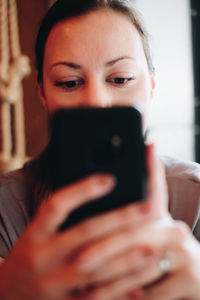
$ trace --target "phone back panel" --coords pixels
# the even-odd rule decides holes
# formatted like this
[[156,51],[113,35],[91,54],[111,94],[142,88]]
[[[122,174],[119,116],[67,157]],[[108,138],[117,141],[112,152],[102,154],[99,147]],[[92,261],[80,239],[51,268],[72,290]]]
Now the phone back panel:
[[66,185],[70,184],[88,175],[101,172],[114,174],[117,180],[116,187],[111,193],[104,197],[88,203],[73,212],[62,226],[62,230],[79,222],[84,219],[127,204],[145,199],[146,193],[146,175],[145,152],[142,130],[142,122],[140,113],[132,107],[114,107],[110,108],[85,108],[69,110],[62,110],[55,113],[52,123],[52,135],[50,143],[50,168],[52,176],[52,185],[54,190]]

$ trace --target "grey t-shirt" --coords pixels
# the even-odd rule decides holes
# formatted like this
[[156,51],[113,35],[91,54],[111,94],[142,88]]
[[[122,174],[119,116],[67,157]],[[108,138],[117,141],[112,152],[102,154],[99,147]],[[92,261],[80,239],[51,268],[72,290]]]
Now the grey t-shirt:
[[25,167],[22,169],[18,170],[7,173],[0,174],[0,257],[5,257],[16,241],[27,226],[31,219],[32,212],[33,194],[32,174],[31,173],[29,167]]
[[[7,173],[0,174],[0,257],[5,257],[12,248],[16,241],[25,229],[31,220],[32,212],[34,186],[30,166],[27,166],[22,169]],[[166,168],[166,175],[168,187],[169,199],[169,209],[174,219],[182,220],[188,224],[196,237],[200,240],[200,165],[196,163],[183,161],[166,157],[162,158]]]

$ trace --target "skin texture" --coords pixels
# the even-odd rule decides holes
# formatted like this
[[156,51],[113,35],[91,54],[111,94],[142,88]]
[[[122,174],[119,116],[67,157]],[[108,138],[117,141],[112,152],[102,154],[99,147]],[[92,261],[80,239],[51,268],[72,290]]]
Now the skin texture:
[[[119,105],[139,105],[143,110],[144,120],[145,120],[155,84],[153,75],[150,76],[140,36],[135,28],[125,16],[119,13],[104,10],[58,23],[51,32],[47,41],[45,54],[43,74],[43,84],[40,88],[40,95],[43,103],[51,115],[58,108],[98,106],[105,107]],[[65,81],[72,81],[77,84],[74,88],[66,89]],[[116,78],[124,78],[124,83],[120,84],[115,83]],[[76,65],[70,67],[65,65],[67,62]],[[117,16],[118,22],[115,21]]]
[[[36,216],[0,268],[0,299],[18,299],[50,300],[75,299],[115,300],[136,299],[161,300],[200,299],[200,248],[199,244],[192,236],[186,224],[172,220],[167,210],[167,191],[164,170],[157,156],[153,145],[148,145],[147,150],[148,186],[148,195],[145,202],[135,204],[86,220],[61,234],[56,231],[58,227],[72,210],[82,204],[110,192],[116,183],[114,178],[105,174],[96,174],[64,188],[51,195],[41,206]],[[52,29],[46,45],[44,65],[43,85],[38,86],[41,99],[51,116],[58,108],[87,107],[108,107],[116,105],[140,105],[143,109],[144,124],[154,88],[154,77],[149,73],[139,34],[127,18],[116,12],[103,10],[61,22]],[[171,274],[163,274],[159,268],[159,261],[167,253],[171,261]]]

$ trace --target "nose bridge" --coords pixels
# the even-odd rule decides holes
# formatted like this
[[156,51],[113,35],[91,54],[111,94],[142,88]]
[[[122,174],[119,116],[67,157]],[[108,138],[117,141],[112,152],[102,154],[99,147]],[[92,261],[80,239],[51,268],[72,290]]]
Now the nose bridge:
[[112,103],[111,95],[110,95],[107,87],[106,86],[106,82],[105,82],[99,78],[92,77],[92,78],[87,81],[85,89],[85,93],[84,106],[97,107],[110,107]]

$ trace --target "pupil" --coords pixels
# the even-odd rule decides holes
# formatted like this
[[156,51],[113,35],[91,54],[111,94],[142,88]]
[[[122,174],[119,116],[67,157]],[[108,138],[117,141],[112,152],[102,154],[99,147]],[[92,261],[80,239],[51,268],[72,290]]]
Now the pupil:
[[116,78],[115,81],[115,83],[120,83],[118,84],[123,83],[124,83],[124,78]]
[[70,81],[68,82],[67,83],[67,87],[71,88],[76,86],[76,82],[74,81]]

